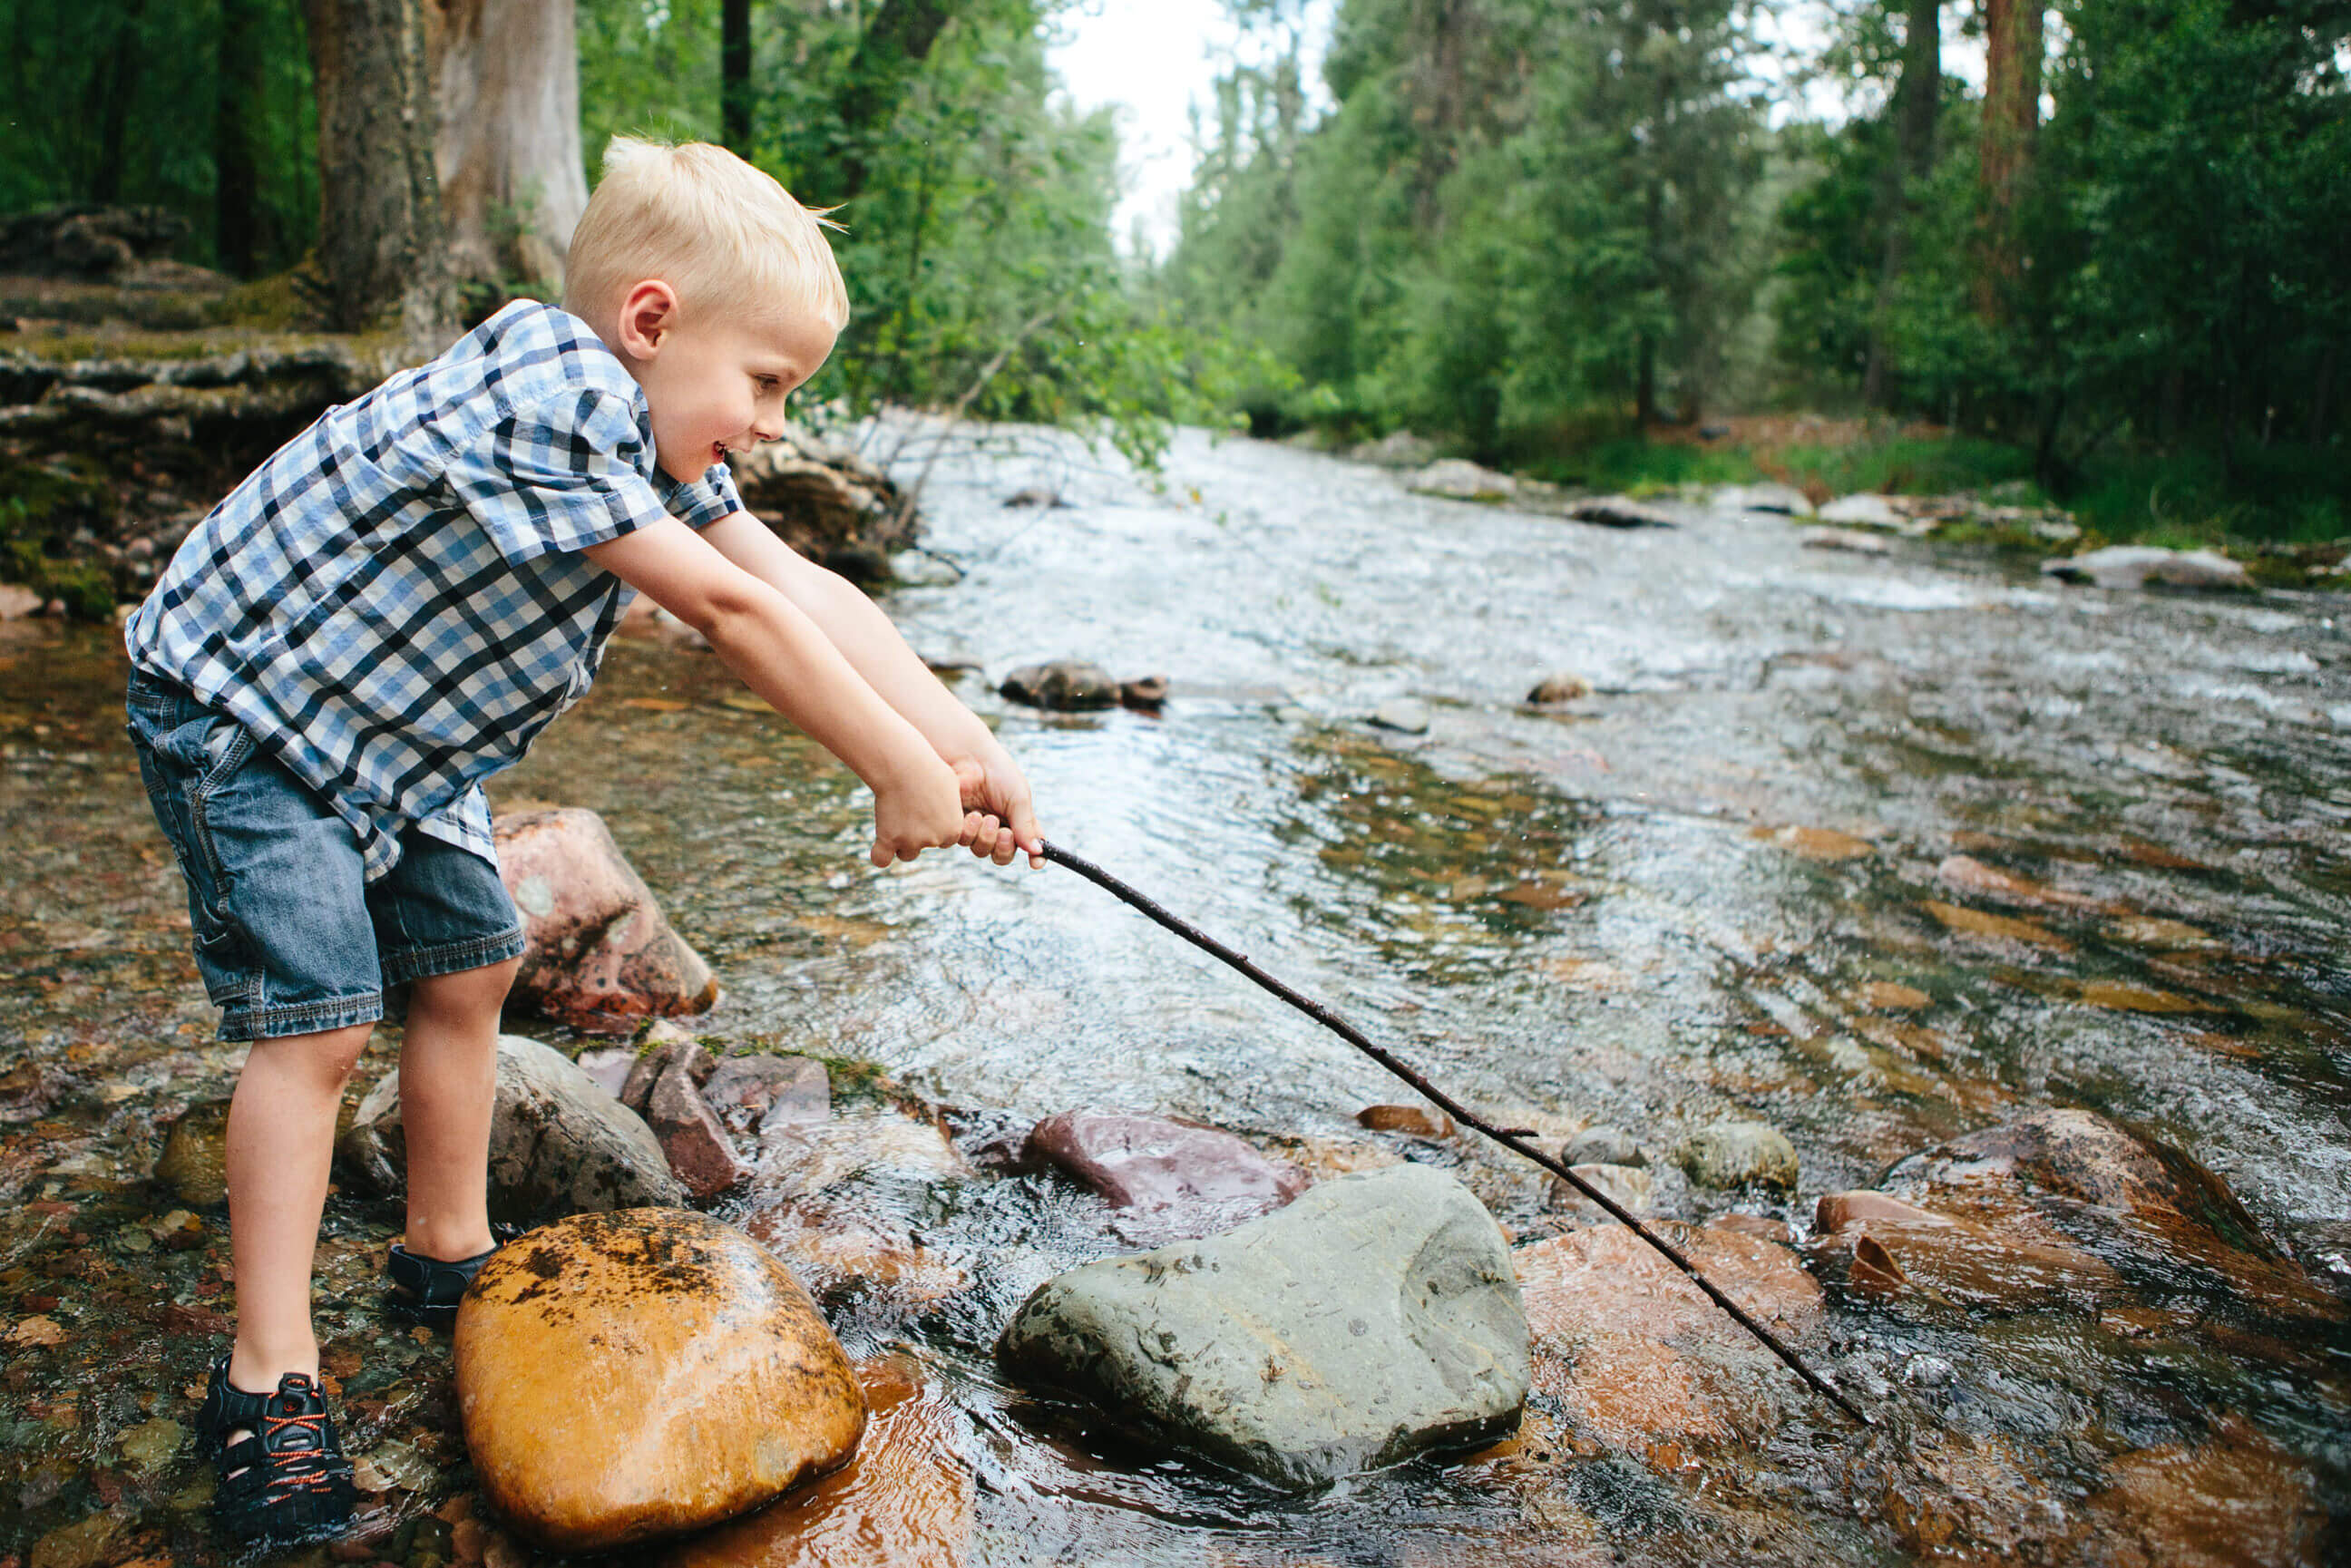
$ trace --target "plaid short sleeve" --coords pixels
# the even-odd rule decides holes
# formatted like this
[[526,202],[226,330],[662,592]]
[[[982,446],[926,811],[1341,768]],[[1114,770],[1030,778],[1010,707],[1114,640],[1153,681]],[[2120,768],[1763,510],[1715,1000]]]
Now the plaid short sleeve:
[[676,485],[664,498],[672,515],[698,530],[746,508],[726,465],[721,464],[711,467],[696,481]]
[[513,566],[550,552],[575,551],[616,538],[669,515],[669,508],[640,469],[649,438],[631,405],[607,391],[574,386],[512,412],[448,458],[444,477],[460,503],[477,519],[505,559]]

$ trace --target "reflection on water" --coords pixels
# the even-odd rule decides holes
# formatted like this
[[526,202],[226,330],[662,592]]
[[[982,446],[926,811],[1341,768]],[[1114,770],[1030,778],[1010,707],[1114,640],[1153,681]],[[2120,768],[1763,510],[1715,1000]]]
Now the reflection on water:
[[[2351,915],[2351,645],[2328,597],[2195,599],[2059,591],[1985,559],[1913,547],[1887,559],[1803,552],[1784,520],[1687,510],[1682,529],[1616,532],[1406,496],[1389,476],[1271,446],[1185,437],[1157,495],[1040,435],[1008,457],[951,456],[931,481],[929,543],[967,568],[957,586],[900,590],[888,608],[925,654],[981,665],[958,686],[1029,768],[1050,836],[1122,875],[1409,1056],[1467,1102],[1546,1128],[1613,1122],[1656,1148],[1727,1113],[1773,1123],[1800,1150],[1802,1199],[1771,1212],[1803,1231],[1817,1193],[1867,1184],[1922,1147],[2048,1105],[2085,1106],[2147,1128],[2221,1174],[2271,1237],[2321,1278],[2351,1278],[2351,982],[2341,939]],[[2032,1552],[2128,1557],[2130,1509],[2195,1507],[2209,1561],[2277,1561],[2230,1498],[2287,1494],[2318,1515],[2342,1507],[2351,1423],[2342,1330],[2233,1301],[2208,1272],[2133,1280],[2138,1320],[2071,1307],[1898,1309],[1835,1291],[1818,1354],[1893,1401],[1887,1427],[1864,1437],[1792,1395],[1779,1427],[1674,1469],[1557,1432],[1545,1402],[1511,1450],[1280,1500],[1130,1451],[1087,1416],[1001,1385],[987,1347],[1025,1292],[1051,1272],[1121,1247],[1097,1204],[1038,1176],[897,1171],[883,1162],[767,1228],[773,1241],[851,1231],[922,1249],[925,1273],[897,1291],[814,1268],[852,1350],[919,1363],[928,1410],[972,1476],[975,1553],[986,1562],[1873,1561],[1933,1553],[1947,1513],[1971,1521],[1951,1550]],[[726,987],[707,1033],[880,1063],[973,1147],[1077,1105],[1205,1118],[1335,1168],[1395,1154],[1352,1118],[1401,1089],[1327,1035],[1073,877],[937,858],[883,874],[865,867],[862,791],[704,654],[622,643],[594,691],[493,794],[502,811],[536,800],[595,808]],[[0,653],[0,1288],[16,1313],[60,1322],[60,1343],[12,1343],[0,1437],[31,1480],[0,1483],[0,1554],[106,1506],[197,1546],[169,1501],[200,1468],[124,1460],[121,1432],[168,1416],[216,1325],[226,1248],[155,1240],[166,1198],[141,1180],[169,1116],[234,1081],[187,963],[177,883],[118,729],[119,667],[103,633],[16,624]],[[375,1383],[360,1425],[454,1462],[444,1410],[390,1390],[413,1356],[366,1313],[367,1257],[388,1216],[339,1206],[322,1291]],[[1044,716],[1004,705],[988,686],[1015,664],[1062,655],[1175,680],[1165,715]],[[1414,1145],[1411,1155],[1452,1165],[1521,1237],[1558,1228],[1538,1180],[1475,1147]],[[120,1390],[59,1388],[100,1357],[169,1371]],[[1361,716],[1400,695],[1431,705],[1426,736],[1373,730]],[[1518,701],[1549,671],[1579,673],[1597,695],[1554,710]],[[1726,1206],[1665,1171],[1660,1209],[1698,1219]],[[1000,497],[1044,479],[1071,506],[1007,511]]]

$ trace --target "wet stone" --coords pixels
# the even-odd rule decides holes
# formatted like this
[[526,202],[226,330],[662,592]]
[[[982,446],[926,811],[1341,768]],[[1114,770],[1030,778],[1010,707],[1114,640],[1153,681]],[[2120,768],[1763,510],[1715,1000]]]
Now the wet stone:
[[[1579,1163],[1569,1166],[1572,1172],[1630,1214],[1644,1215],[1651,1210],[1655,1179],[1648,1170],[1614,1164]],[[1553,1176],[1549,1191],[1548,1207],[1592,1218],[1611,1218],[1605,1209],[1587,1197],[1569,1183]]]
[[1008,674],[998,691],[1008,700],[1048,710],[1078,711],[1111,708],[1120,706],[1121,689],[1118,682],[1100,666],[1078,661],[1061,661],[1020,667]]
[[1427,1450],[1482,1447],[1515,1427],[1528,1386],[1526,1325],[1506,1243],[1490,1216],[1457,1180],[1426,1166],[1405,1166],[1322,1184],[1283,1210],[1218,1237],[1088,1265],[1047,1281],[1019,1310],[997,1347],[1005,1367],[1022,1381],[1074,1391],[1144,1436],[1289,1487],[1310,1487]]
[[1024,1152],[1029,1163],[1050,1165],[1116,1207],[1148,1218],[1150,1233],[1162,1239],[1203,1236],[1256,1218],[1291,1201],[1308,1188],[1308,1176],[1290,1163],[1270,1159],[1231,1133],[1152,1117],[1103,1112],[1068,1112],[1045,1119],[1031,1129]]
[[662,1073],[648,1100],[645,1120],[660,1143],[672,1171],[697,1200],[712,1198],[748,1178],[752,1168],[737,1156],[724,1127],[704,1100],[690,1071],[682,1061]]
[[1527,693],[1524,701],[1531,705],[1547,706],[1578,701],[1593,695],[1590,684],[1581,676],[1569,672],[1555,672],[1541,678]]
[[906,1568],[956,1568],[965,1561],[973,1529],[974,1481],[955,1450],[961,1423],[941,1389],[923,1379],[920,1367],[904,1356],[861,1363],[856,1373],[872,1415],[855,1456],[843,1468],[767,1508],[681,1543],[660,1560],[661,1568],[852,1568],[859,1563]]
[[[573,1063],[548,1046],[520,1036],[501,1035],[497,1043],[497,1077],[489,1155],[490,1206],[493,1217],[522,1222],[590,1210],[683,1203],[685,1195],[653,1134],[642,1118],[616,1102]],[[405,1150],[396,1071],[381,1080],[361,1103],[357,1119],[339,1146],[339,1155],[366,1184],[389,1196],[405,1191]]]
[[1355,1114],[1358,1124],[1371,1131],[1398,1133],[1426,1139],[1440,1139],[1451,1136],[1456,1129],[1450,1117],[1418,1105],[1377,1104],[1364,1108]]
[[1426,704],[1411,698],[1396,698],[1380,704],[1368,717],[1374,727],[1406,734],[1417,735],[1427,733],[1431,724],[1430,711]]
[[651,891],[623,856],[601,818],[592,810],[561,809],[522,812],[497,821],[496,831],[501,875],[524,920],[528,946],[507,1003],[591,1032],[628,1032],[648,1015],[669,1016],[704,1011],[716,1000],[717,986],[707,965],[669,925]]
[[656,1083],[674,1067],[682,1067],[691,1082],[698,1085],[713,1075],[716,1060],[697,1040],[675,1025],[663,1019],[653,1025],[640,1041],[640,1048],[618,1097],[630,1109],[644,1115]]
[[228,1103],[225,1099],[191,1106],[172,1124],[153,1174],[184,1203],[196,1207],[211,1207],[226,1202],[225,1158]]
[[487,1263],[460,1309],[455,1344],[457,1390],[468,1449],[485,1495],[505,1521],[533,1541],[558,1551],[606,1551],[693,1531],[747,1511],[846,1463],[865,1423],[865,1404],[847,1358],[792,1274],[744,1234],[706,1217],[674,1210],[641,1209],[560,1220],[505,1247]]
[[723,1058],[703,1088],[705,1099],[724,1123],[738,1131],[748,1131],[772,1119],[780,1123],[821,1123],[831,1114],[829,1079],[822,1062],[804,1056],[752,1055]]
[[1602,1124],[1583,1129],[1566,1141],[1560,1156],[1568,1165],[1592,1164],[1637,1167],[1648,1165],[1648,1154],[1628,1131],[1611,1125]]
[[1764,1123],[1728,1122],[1698,1130],[1677,1144],[1670,1157],[1696,1186],[1731,1190],[1750,1186],[1792,1191],[1798,1183],[1797,1155],[1786,1136]]

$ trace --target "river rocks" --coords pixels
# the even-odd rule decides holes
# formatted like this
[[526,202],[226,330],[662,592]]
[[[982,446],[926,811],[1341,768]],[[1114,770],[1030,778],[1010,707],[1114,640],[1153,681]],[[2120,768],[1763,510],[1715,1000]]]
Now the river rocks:
[[1868,857],[1876,849],[1866,839],[1835,830],[1791,824],[1778,829],[1761,827],[1751,830],[1752,836],[1770,841],[1804,859],[1833,862]]
[[642,1043],[617,1096],[630,1109],[644,1114],[655,1084],[674,1068],[697,1084],[709,1079],[716,1071],[716,1060],[693,1037],[675,1025],[661,1019],[646,1029]]
[[[685,1196],[651,1129],[558,1051],[527,1038],[501,1035],[497,1043],[497,1076],[488,1171],[491,1213],[497,1218],[526,1222],[583,1211],[682,1203]],[[390,1196],[404,1191],[405,1151],[395,1072],[385,1076],[364,1099],[338,1152],[369,1186]]]
[[1671,528],[1678,526],[1677,518],[1665,508],[1619,495],[1581,499],[1568,505],[1564,514],[1571,519],[1617,528]]
[[226,1198],[225,1153],[229,1102],[225,1099],[192,1105],[173,1121],[153,1170],[154,1177],[171,1189],[183,1203],[200,1207],[223,1203]]
[[704,1099],[690,1071],[674,1066],[661,1075],[649,1096],[644,1119],[659,1141],[671,1169],[696,1200],[714,1197],[748,1178],[752,1168],[737,1156],[725,1129]]
[[590,1032],[626,1032],[648,1015],[672,1016],[702,1011],[716,1000],[717,986],[706,963],[669,927],[650,889],[625,861],[599,816],[583,809],[526,811],[500,821],[495,830],[503,881],[523,917],[528,944],[508,1002]]
[[1458,1181],[1425,1166],[1403,1166],[1323,1184],[1281,1211],[1217,1238],[1088,1265],[1047,1281],[1021,1308],[998,1344],[998,1358],[1016,1377],[1071,1389],[1142,1432],[1287,1487],[1310,1487],[1429,1449],[1468,1448],[1513,1428],[1529,1385],[1527,1328],[1508,1249],[1494,1220]]
[[1290,1203],[1310,1186],[1307,1175],[1287,1162],[1270,1159],[1236,1135],[1211,1128],[1126,1113],[1080,1111],[1059,1113],[1034,1125],[1023,1151],[1029,1163],[1049,1164],[1103,1197],[1109,1204],[1151,1220],[1148,1229],[1160,1238],[1177,1239],[1208,1235]]
[[1648,1165],[1647,1152],[1628,1132],[1612,1125],[1599,1124],[1583,1129],[1566,1140],[1561,1153],[1562,1162],[1572,1166],[1589,1163],[1639,1167]]
[[1982,1310],[2011,1311],[2042,1308],[2062,1299],[2091,1311],[2122,1284],[2110,1266],[2078,1246],[2038,1228],[2027,1234],[2013,1225],[1997,1228],[1944,1215],[1871,1190],[1823,1195],[1816,1207],[1814,1239],[1807,1249],[1814,1267],[1858,1294],[1886,1301],[1917,1291],[1921,1299]]
[[1001,505],[1008,509],[1029,508],[1062,508],[1068,506],[1057,490],[1050,486],[1039,485],[1022,487],[1005,498]]
[[1441,1139],[1450,1137],[1456,1129],[1450,1116],[1416,1105],[1392,1104],[1375,1104],[1358,1111],[1355,1118],[1358,1124],[1371,1131],[1398,1133],[1426,1139]]
[[[1655,1179],[1647,1169],[1605,1163],[1582,1162],[1569,1165],[1570,1171],[1625,1211],[1643,1216],[1651,1210]],[[1551,1183],[1547,1203],[1552,1209],[1568,1211],[1586,1218],[1610,1218],[1604,1208],[1589,1199],[1572,1184],[1554,1176]]]
[[831,1114],[829,1077],[822,1062],[800,1056],[751,1055],[723,1058],[702,1087],[705,1100],[729,1127],[739,1132],[752,1131],[771,1118],[782,1124],[822,1124]]
[[1802,530],[1799,537],[1802,548],[1835,551],[1877,557],[1890,556],[1893,548],[1886,540],[1877,535],[1847,528],[1813,528]]
[[970,1176],[973,1170],[935,1122],[916,1120],[886,1107],[864,1107],[818,1124],[769,1117],[761,1126],[758,1174],[761,1196],[770,1198],[799,1197],[828,1192],[856,1180],[867,1185],[898,1185],[928,1187]]
[[1049,710],[1079,711],[1110,708],[1120,706],[1120,684],[1099,665],[1075,661],[1061,661],[1016,668],[1002,683],[999,693],[1009,700]]
[[1725,486],[1714,492],[1709,503],[1718,509],[1764,512],[1798,516],[1810,515],[1813,510],[1813,505],[1802,491],[1782,484],[1765,482],[1753,485]]
[[877,565],[885,579],[889,554],[914,541],[913,509],[886,473],[849,448],[824,441],[799,424],[788,423],[779,438],[729,455],[728,464],[747,507],[786,543],[807,557],[858,580],[873,580]]
[[[1513,1252],[1533,1343],[1534,1387],[1558,1402],[1575,1433],[1670,1472],[1687,1465],[1692,1448],[1767,1436],[1777,1428],[1783,1401],[1807,1396],[1772,1356],[1661,1256],[1624,1226],[1580,1228]],[[1786,1248],[1726,1229],[1664,1221],[1653,1227],[1768,1329],[1799,1345],[1820,1320],[1822,1291]]]
[[1512,499],[1520,486],[1514,477],[1461,459],[1444,459],[1429,464],[1407,479],[1406,488],[1416,494],[1461,500],[1493,503]]
[[1400,428],[1374,441],[1363,442],[1353,448],[1345,455],[1352,459],[1393,468],[1423,469],[1435,459],[1437,450],[1436,443]]
[[965,1269],[918,1240],[911,1228],[882,1205],[815,1196],[792,1199],[758,1210],[744,1220],[744,1228],[771,1253],[785,1262],[821,1301],[854,1290],[862,1320],[871,1326],[878,1310],[910,1316],[962,1291],[971,1281]]
[[1725,1122],[1701,1129],[1684,1138],[1672,1151],[1671,1159],[1697,1186],[1723,1189],[1756,1186],[1792,1192],[1799,1180],[1797,1155],[1786,1137],[1766,1124],[1749,1122]]
[[846,1356],[791,1274],[742,1233],[708,1218],[673,1210],[637,1209],[558,1221],[506,1246],[485,1265],[461,1306],[455,1337],[456,1387],[468,1449],[483,1492],[512,1526],[541,1545],[562,1552],[606,1551],[701,1528],[745,1512],[848,1461],[865,1421],[865,1404]]
[[1865,493],[1844,497],[1820,507],[1817,515],[1822,523],[1896,530],[1907,520],[1886,496]]
[[1966,855],[1951,855],[1938,864],[1937,876],[1949,885],[1964,892],[2005,902],[2054,909],[2096,908],[2098,901],[2085,895],[2041,884],[1996,869]]
[[1411,735],[1426,734],[1431,725],[1430,710],[1426,704],[1413,698],[1395,698],[1380,704],[1369,716],[1368,722],[1374,727]]
[[2183,589],[2251,589],[2254,583],[2241,565],[2210,550],[2180,551],[2145,546],[2113,546],[2072,557],[2044,561],[2041,569],[2043,575],[2111,590],[2140,590],[2155,584]]
[[868,1425],[854,1457],[843,1468],[765,1509],[680,1543],[660,1560],[663,1568],[961,1568],[972,1531],[974,1487],[970,1473],[956,1456],[963,1424],[939,1387],[926,1384],[910,1358],[893,1356],[860,1364],[855,1371],[869,1408]]
[[2105,1261],[2178,1278],[2184,1267],[2271,1315],[2339,1320],[2345,1304],[2278,1252],[2220,1178],[2182,1152],[2081,1110],[2050,1110],[1959,1138],[1896,1164],[1881,1186],[1888,1194],[1947,1217],[1978,1225],[2002,1237],[2074,1252],[2090,1248]]
[[1541,678],[1527,694],[1523,700],[1531,705],[1550,706],[1581,700],[1592,695],[1592,687],[1585,679],[1571,672],[1555,672]]

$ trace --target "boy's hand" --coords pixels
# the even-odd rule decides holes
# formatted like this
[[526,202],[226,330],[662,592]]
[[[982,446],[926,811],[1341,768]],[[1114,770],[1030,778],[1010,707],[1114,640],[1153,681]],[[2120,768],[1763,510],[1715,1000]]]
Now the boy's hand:
[[874,804],[875,841],[870,858],[875,867],[886,867],[896,860],[914,861],[923,850],[970,842],[976,826],[960,803],[960,779],[955,771],[925,749],[911,765],[899,780],[876,788]]
[[1001,747],[991,746],[980,754],[956,758],[953,768],[967,816],[963,841],[977,855],[1008,866],[1019,852],[1028,851],[1033,869],[1044,866],[1041,834],[1030,801],[1029,789],[1019,768]]

